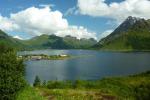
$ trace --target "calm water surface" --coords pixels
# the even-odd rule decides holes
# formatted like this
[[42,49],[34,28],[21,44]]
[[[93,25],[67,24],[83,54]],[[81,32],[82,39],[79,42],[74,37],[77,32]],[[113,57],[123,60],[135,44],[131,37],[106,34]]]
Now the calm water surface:
[[87,80],[93,80],[100,79],[104,77],[115,76],[119,76],[133,74],[145,71],[150,70],[150,53],[142,52],[122,53],[110,52],[106,52],[87,50],[39,50],[35,51],[26,51],[17,53],[20,55],[31,54],[45,54],[49,55],[64,54],[72,55],[74,57],[73,59],[59,60],[47,60],[31,61],[27,61],[25,62],[26,66],[26,78],[29,83],[33,83],[34,79],[37,74],[39,76],[41,80],[74,80],[78,79]]

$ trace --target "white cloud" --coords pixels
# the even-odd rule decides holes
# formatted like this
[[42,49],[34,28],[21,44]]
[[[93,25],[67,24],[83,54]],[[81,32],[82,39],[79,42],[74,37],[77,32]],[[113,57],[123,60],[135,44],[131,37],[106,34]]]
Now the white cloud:
[[43,7],[43,8],[47,7],[52,8],[50,7],[55,7],[55,5],[53,4],[40,4],[39,7]]
[[71,8],[70,8],[66,11],[64,15],[66,16],[69,15],[73,15],[71,14],[77,15],[79,13],[76,6],[75,6]]
[[77,37],[78,39],[85,38],[91,38],[98,39],[96,37],[96,33],[94,32],[90,32],[85,28],[82,26],[69,26],[67,29],[63,30],[61,30],[55,33],[57,36],[61,36],[60,35],[64,37],[64,36],[69,35],[74,36],[72,37]]
[[70,26],[68,23],[67,19],[63,18],[63,14],[59,11],[58,10],[54,11],[51,10],[49,6],[48,8],[47,6],[43,8],[41,8],[31,7],[21,11],[17,13],[10,14],[10,17],[4,17],[0,15],[0,29],[1,29],[8,32],[17,32],[21,33],[21,32],[29,34],[33,36],[41,35],[43,34],[47,34],[52,35],[50,34],[55,34],[59,36],[63,36],[68,35],[74,36],[78,38],[87,38],[94,37],[95,39],[95,33],[91,32],[87,32],[89,31],[85,28],[76,26]]
[[0,15],[0,29],[4,30],[5,31],[11,31],[16,30],[20,27],[19,26],[9,19],[10,18],[4,17]]
[[114,19],[120,22],[121,21],[128,17],[129,16],[142,17],[147,19],[150,18],[150,1],[148,0],[125,0],[119,3],[118,2],[114,2],[109,4],[105,3],[106,0],[78,0],[78,9],[80,13],[80,14],[92,16],[97,17],[106,17]]
[[68,27],[68,23],[66,19],[64,19],[62,13],[58,11],[50,11],[52,10],[48,7],[42,8],[38,8],[33,7],[29,8],[25,10],[19,12],[15,14],[11,14],[11,15],[10,19],[14,21],[19,27],[20,25],[20,31],[22,31],[22,30],[27,33],[36,35],[40,35],[44,33],[45,34],[51,34],[57,31],[58,30],[64,29]]
[[6,31],[21,31],[25,32],[29,34],[37,35],[46,34],[51,34],[57,31],[57,30],[66,29],[68,27],[68,23],[66,19],[64,19],[62,13],[58,11],[50,11],[52,10],[48,7],[42,8],[38,8],[32,7],[27,9],[14,14],[12,14],[11,13],[10,18],[4,17],[0,15],[0,28]]
[[111,30],[107,30],[100,34],[99,39],[105,38],[107,36],[113,32],[115,30],[109,29]]
[[18,39],[22,40],[24,39],[18,36],[14,36],[12,37]]

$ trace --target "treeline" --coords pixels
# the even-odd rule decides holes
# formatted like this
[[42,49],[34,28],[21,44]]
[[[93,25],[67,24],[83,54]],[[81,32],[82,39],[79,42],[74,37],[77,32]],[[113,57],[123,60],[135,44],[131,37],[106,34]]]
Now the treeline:
[[22,60],[17,59],[15,50],[14,49],[10,47],[5,45],[6,44],[0,44],[0,100],[15,100],[15,98],[17,94],[18,91],[22,89],[25,85],[26,83],[24,79],[25,69],[25,67]]

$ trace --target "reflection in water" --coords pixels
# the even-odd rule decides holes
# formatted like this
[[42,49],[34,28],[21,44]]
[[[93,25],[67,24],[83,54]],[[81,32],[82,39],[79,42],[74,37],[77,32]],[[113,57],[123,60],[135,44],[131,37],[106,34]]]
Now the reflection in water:
[[[78,68],[73,66],[78,66],[77,62],[73,62],[73,60],[68,60],[66,64],[66,69],[64,69],[64,72],[66,72],[64,78],[64,80],[70,79],[68,80],[73,80],[77,79],[78,75]],[[70,75],[71,72],[72,75]],[[67,65],[72,65],[70,66]]]
[[74,59],[60,60],[50,60],[30,61],[26,61],[25,64],[27,65],[26,70],[26,79],[31,83],[33,82],[36,75],[37,75],[43,80],[57,80],[55,79],[62,80],[76,80],[76,79],[93,80],[98,79],[109,76],[113,76],[124,75],[133,74],[145,71],[150,70],[150,53],[124,53],[104,52],[97,51],[83,50],[40,50],[38,51],[21,52],[17,53],[20,55],[27,54],[46,54],[51,55],[62,54],[66,54],[80,56],[80,57]]

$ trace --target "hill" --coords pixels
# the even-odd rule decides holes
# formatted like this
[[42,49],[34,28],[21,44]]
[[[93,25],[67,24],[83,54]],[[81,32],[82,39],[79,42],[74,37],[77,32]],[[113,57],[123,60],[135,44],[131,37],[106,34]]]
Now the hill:
[[136,51],[140,50],[145,51],[150,50],[150,20],[146,20],[141,18],[132,17],[130,16],[118,27],[109,35],[98,42],[94,47],[95,48],[103,50],[113,50],[130,51],[134,50]]
[[47,35],[43,34],[45,35],[38,36],[31,39],[22,41],[22,43],[28,47],[29,48],[39,49],[43,48],[41,49],[45,48],[60,49],[84,49],[88,48],[97,43],[97,41],[93,39],[78,39],[75,37],[68,36],[64,37],[61,37],[53,35]]
[[23,49],[24,47],[24,45],[19,41],[21,40],[19,40],[7,35],[6,33],[1,30],[0,31],[0,44],[4,44],[8,45],[12,47],[14,47],[18,49]]
[[37,36],[27,40],[20,40],[7,35],[6,33],[0,30],[0,44],[4,44],[14,47],[18,49],[26,50],[31,49],[50,49],[48,48],[53,49],[86,49],[96,44],[98,42],[92,38],[90,39],[81,38],[83,39],[78,39],[75,37],[69,36],[61,37],[54,35],[46,35],[46,34],[39,36]]

